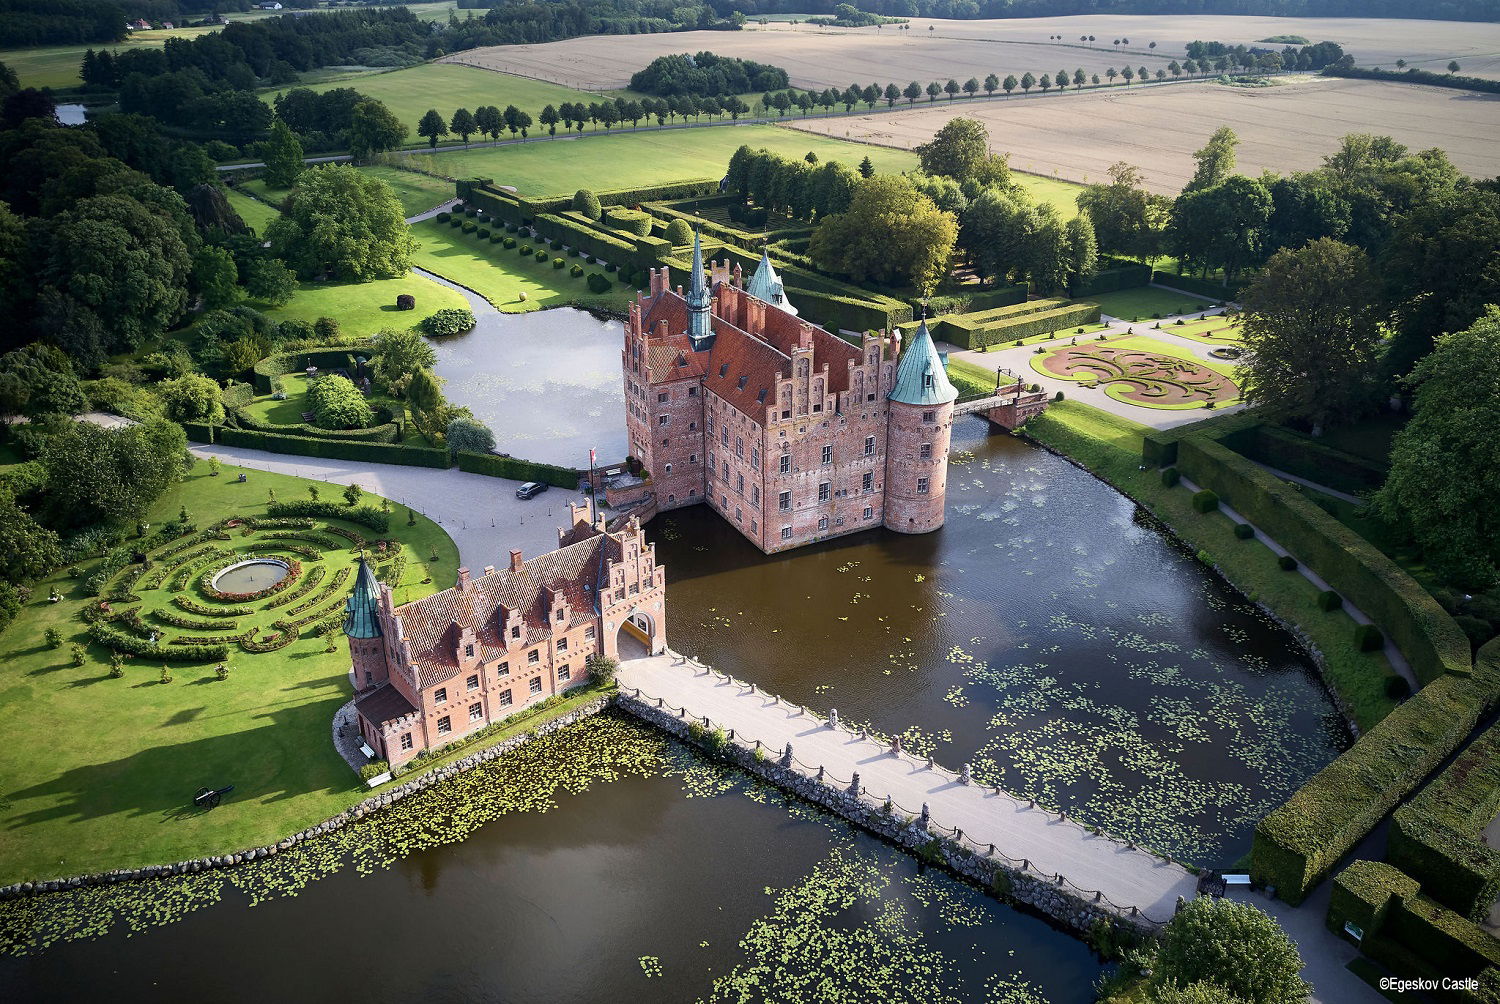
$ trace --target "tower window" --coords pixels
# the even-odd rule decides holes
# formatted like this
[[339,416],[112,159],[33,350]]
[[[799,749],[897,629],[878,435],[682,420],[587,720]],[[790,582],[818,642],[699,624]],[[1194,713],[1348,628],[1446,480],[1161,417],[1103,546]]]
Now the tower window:
[[434,692],[433,697],[434,703],[439,704],[445,703],[447,698],[446,688],[437,688]]
[[828,520],[826,516],[819,519],[818,526],[818,530],[823,531],[828,529]]
[[784,453],[780,456],[779,465],[779,472],[783,474],[790,472],[790,455]]
[[873,511],[872,507],[865,507],[863,513],[863,517],[865,520],[869,520],[873,518]]
[[409,750],[413,748],[413,740],[411,732],[403,733],[400,739],[400,748],[403,750]]
[[779,507],[781,511],[789,511],[791,507],[791,491],[782,491],[779,497]]
[[475,674],[467,677],[466,682],[466,690],[473,691],[479,689],[479,676]]
[[830,445],[826,445],[822,447],[821,462],[826,465],[831,463],[833,458],[833,447]]
[[932,449],[931,444],[927,443],[920,444],[919,453],[920,458],[926,459],[931,457]]
[[875,449],[875,436],[869,436],[865,438],[864,449],[864,456],[873,456]]
[[863,492],[868,493],[873,490],[873,472],[867,472],[863,475],[861,488]]
[[830,498],[830,483],[824,482],[819,484],[818,489],[818,502],[827,502]]
[[443,716],[438,720],[437,727],[438,734],[446,734],[450,733],[452,729],[450,716]]
[[669,401],[669,392],[658,392],[657,399],[659,403],[665,403]]
[[789,526],[783,526],[781,529],[781,540],[790,540],[792,536],[792,528]]
[[931,424],[935,422],[935,411],[923,411],[922,422]]
[[925,477],[919,477],[917,480],[917,494],[927,494],[929,490],[929,479]]
[[469,718],[472,723],[478,721],[483,717],[482,704],[477,702],[470,705],[469,710]]

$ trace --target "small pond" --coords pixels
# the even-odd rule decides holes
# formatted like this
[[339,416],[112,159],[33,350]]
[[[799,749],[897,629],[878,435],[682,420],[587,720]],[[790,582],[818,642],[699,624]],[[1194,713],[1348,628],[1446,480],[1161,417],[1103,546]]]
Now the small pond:
[[56,120],[62,125],[83,125],[86,120],[85,105],[76,103],[58,104],[55,109]]
[[289,572],[289,566],[284,562],[273,559],[255,559],[230,566],[215,576],[211,584],[213,588],[225,593],[254,593],[270,588],[283,580]]
[[497,451],[530,460],[578,468],[587,467],[589,449],[596,448],[602,463],[622,461],[627,453],[620,356],[624,328],[618,320],[602,320],[580,309],[563,307],[521,314],[501,314],[478,297],[467,294],[478,325],[466,334],[430,341],[439,356],[434,372],[445,380],[444,393],[453,404],[467,407],[495,432]]

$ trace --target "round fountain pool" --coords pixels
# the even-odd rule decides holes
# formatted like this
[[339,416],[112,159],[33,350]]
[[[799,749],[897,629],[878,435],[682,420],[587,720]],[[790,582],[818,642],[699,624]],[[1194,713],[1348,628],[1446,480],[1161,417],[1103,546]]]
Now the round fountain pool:
[[283,580],[289,574],[289,566],[286,562],[269,558],[258,558],[230,565],[212,579],[212,588],[220,592],[237,594],[254,593],[270,588]]

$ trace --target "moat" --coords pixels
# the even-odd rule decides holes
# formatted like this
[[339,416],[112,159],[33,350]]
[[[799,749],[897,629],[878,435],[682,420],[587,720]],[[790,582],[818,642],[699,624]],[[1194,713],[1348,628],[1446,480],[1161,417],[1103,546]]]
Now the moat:
[[[766,558],[704,509],[668,513],[650,526],[669,576],[669,637],[674,647],[785,697],[906,739],[949,765],[972,761],[976,774],[1200,865],[1227,866],[1246,853],[1255,820],[1346,745],[1349,738],[1307,658],[1290,638],[1139,515],[1131,502],[1071,464],[967,418],[955,425],[946,528],[915,538],[877,531]],[[705,765],[674,745],[666,772],[601,779],[559,793],[552,812],[514,812],[439,845],[415,841],[387,868],[343,868],[248,910],[244,892],[228,886],[219,902],[128,940],[120,923],[107,935],[0,962],[0,997],[62,1000],[109,993],[129,999],[302,998],[549,1000],[706,1000],[774,997],[766,973],[789,938],[802,947],[790,968],[813,981],[832,972],[852,1000],[892,998],[875,987],[910,986],[910,999],[1087,1002],[1101,964],[1079,940],[940,874],[922,871],[914,859],[727,771]],[[449,815],[428,816],[439,833]]]

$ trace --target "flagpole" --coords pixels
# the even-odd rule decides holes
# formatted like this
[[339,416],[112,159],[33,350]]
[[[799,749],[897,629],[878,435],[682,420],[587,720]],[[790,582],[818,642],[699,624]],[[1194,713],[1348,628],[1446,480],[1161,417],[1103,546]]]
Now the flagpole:
[[592,523],[597,529],[599,525],[599,515],[597,499],[599,488],[596,476],[596,449],[591,447],[589,453],[590,473],[589,482]]

